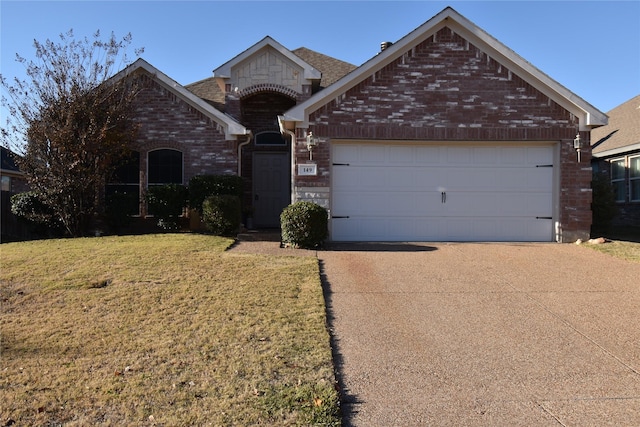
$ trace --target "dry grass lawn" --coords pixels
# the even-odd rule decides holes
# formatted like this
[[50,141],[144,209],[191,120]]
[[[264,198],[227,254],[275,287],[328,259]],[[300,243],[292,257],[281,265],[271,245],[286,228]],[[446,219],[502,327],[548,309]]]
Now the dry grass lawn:
[[233,254],[224,251],[233,241],[211,236],[188,234],[162,235],[69,239],[3,244],[1,250],[0,291],[0,425],[35,426],[135,425],[182,426],[211,425],[340,425],[340,421],[323,300],[316,259]]
[[640,262],[640,243],[625,241],[621,241],[613,240],[615,241],[610,241],[604,244],[588,245],[587,246],[595,250],[623,259],[631,261]]

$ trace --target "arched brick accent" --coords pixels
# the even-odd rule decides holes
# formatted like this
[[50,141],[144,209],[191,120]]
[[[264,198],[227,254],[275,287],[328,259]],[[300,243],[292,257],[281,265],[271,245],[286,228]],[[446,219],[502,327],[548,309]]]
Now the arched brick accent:
[[274,92],[282,94],[295,100],[297,100],[299,94],[294,90],[283,86],[278,84],[268,83],[262,84],[256,84],[239,91],[238,95],[240,99],[263,92]]

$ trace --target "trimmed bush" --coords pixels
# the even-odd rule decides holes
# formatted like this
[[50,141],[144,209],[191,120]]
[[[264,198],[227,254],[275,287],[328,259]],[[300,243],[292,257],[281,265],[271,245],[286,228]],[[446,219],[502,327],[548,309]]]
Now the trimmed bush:
[[136,194],[119,192],[114,192],[105,196],[105,217],[107,224],[113,232],[118,232],[123,228],[129,226],[131,222],[131,214],[138,206],[138,195]]
[[201,214],[203,210],[203,203],[206,198],[212,195],[232,195],[242,199],[244,181],[243,178],[235,175],[201,175],[190,178],[189,185],[189,207],[198,210]]
[[38,236],[59,236],[63,234],[63,227],[61,222],[52,209],[40,199],[37,193],[33,191],[15,194],[10,198],[11,212],[21,220],[25,222],[31,232]]
[[233,195],[214,195],[206,198],[202,204],[203,215],[202,220],[207,230],[214,234],[222,236],[230,236],[235,234],[239,231],[241,216],[241,208],[240,197]]
[[177,184],[168,184],[166,185],[152,186],[148,188],[146,199],[149,209],[149,213],[158,218],[158,226],[165,230],[178,230],[178,219],[187,203],[188,191],[185,186]]
[[593,176],[591,185],[592,189],[592,202],[591,206],[593,216],[592,227],[600,231],[607,231],[613,219],[617,213],[617,209],[614,191],[609,178],[606,174],[596,173]]
[[284,209],[280,216],[282,239],[283,243],[302,248],[314,248],[320,246],[328,236],[328,213],[326,209],[314,203],[306,201],[301,201],[290,205]]

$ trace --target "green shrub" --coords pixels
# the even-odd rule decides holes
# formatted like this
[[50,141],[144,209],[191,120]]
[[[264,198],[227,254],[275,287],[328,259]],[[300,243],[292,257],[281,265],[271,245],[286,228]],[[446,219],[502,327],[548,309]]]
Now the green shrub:
[[200,175],[192,178],[189,182],[189,208],[196,209],[202,214],[203,203],[206,198],[212,195],[232,195],[242,199],[244,181],[243,178],[235,175]]
[[146,199],[149,209],[149,213],[158,218],[158,226],[165,230],[178,230],[178,219],[187,203],[188,191],[185,186],[177,184],[167,184],[163,185],[153,186],[149,187],[146,195]]
[[206,198],[203,203],[203,215],[202,220],[208,230],[216,235],[229,236],[237,233],[240,227],[241,211],[240,197],[233,195],[214,195]]
[[27,225],[30,232],[39,237],[55,237],[64,235],[64,228],[62,223],[59,218],[55,214],[52,208],[43,202],[35,191],[31,191],[15,194],[10,198],[11,212]]
[[107,194],[105,198],[105,217],[107,224],[111,230],[117,233],[124,227],[127,227],[131,222],[131,217],[133,212],[138,212],[139,208],[138,203],[138,193],[126,193],[117,191],[110,194]]
[[592,180],[592,203],[591,205],[593,217],[592,222],[595,229],[603,231],[608,229],[613,219],[617,213],[617,209],[613,187],[607,175],[600,173],[594,173]]
[[328,235],[328,213],[326,209],[314,203],[306,201],[301,201],[290,205],[284,209],[280,216],[282,239],[283,243],[290,244],[295,247],[308,248],[313,248],[321,245]]

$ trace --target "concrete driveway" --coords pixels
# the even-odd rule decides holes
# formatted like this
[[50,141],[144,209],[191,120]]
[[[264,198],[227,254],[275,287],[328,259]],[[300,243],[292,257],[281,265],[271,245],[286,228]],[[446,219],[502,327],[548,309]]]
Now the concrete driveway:
[[586,248],[567,244],[338,244],[317,253],[323,276],[335,357],[343,396],[344,426],[463,426],[485,425],[568,426],[640,426],[640,264],[618,260]]

